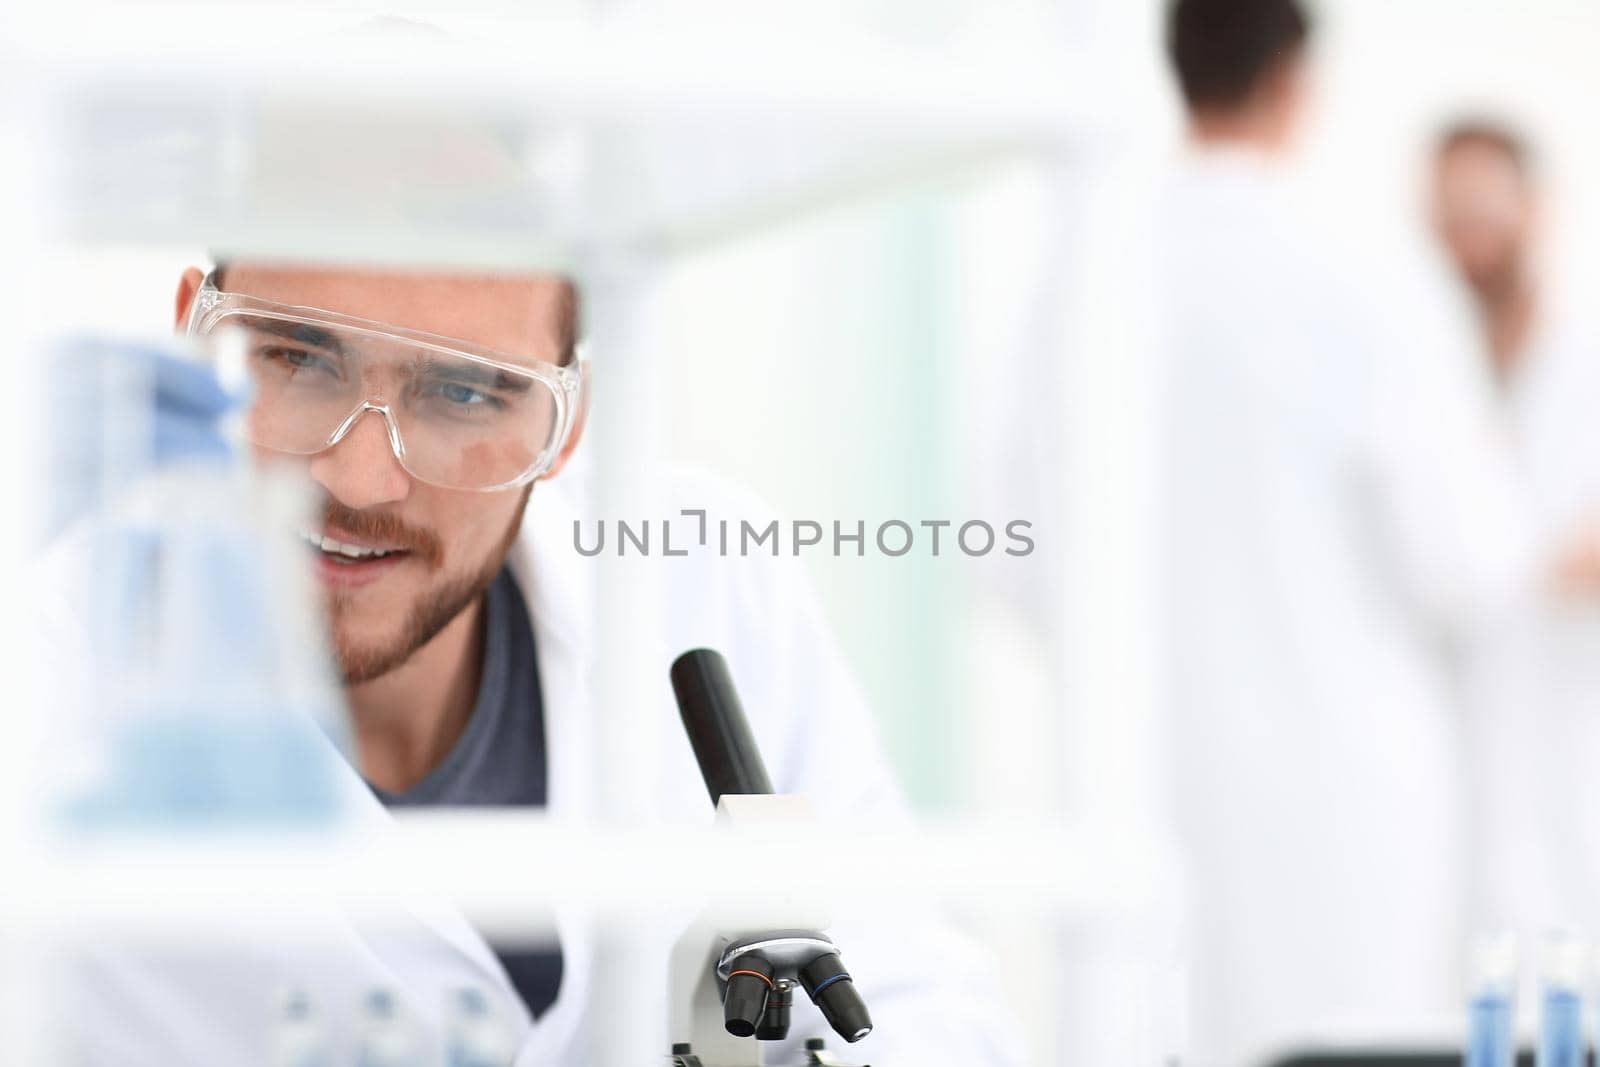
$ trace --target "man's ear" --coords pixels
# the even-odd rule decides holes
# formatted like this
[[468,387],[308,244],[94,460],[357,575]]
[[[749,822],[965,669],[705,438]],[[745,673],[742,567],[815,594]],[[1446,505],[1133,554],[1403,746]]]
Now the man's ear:
[[194,299],[204,279],[204,273],[197,267],[189,267],[181,275],[176,294],[174,328],[181,333],[185,328]]
[[554,477],[564,468],[577,446],[585,429],[589,405],[589,391],[586,387],[581,394],[581,405],[577,413],[572,430],[560,454],[547,472],[540,476],[539,480],[546,480]]

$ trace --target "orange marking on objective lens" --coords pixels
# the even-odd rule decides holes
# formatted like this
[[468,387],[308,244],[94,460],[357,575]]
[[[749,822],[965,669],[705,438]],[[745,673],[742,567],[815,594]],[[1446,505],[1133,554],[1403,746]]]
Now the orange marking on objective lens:
[[762,980],[772,989],[773,983],[770,977],[754,970],[742,969],[730,972],[728,976],[729,980],[738,975],[752,975]]

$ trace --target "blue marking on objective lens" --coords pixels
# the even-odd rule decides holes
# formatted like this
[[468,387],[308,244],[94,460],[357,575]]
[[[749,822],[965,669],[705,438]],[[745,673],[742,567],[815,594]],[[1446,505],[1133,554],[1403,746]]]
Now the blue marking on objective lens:
[[1469,1003],[1469,1032],[1464,1067],[1511,1067],[1514,1059],[1512,1002],[1509,994],[1498,992],[1480,994]]
[[826,988],[839,981],[848,979],[849,975],[845,973],[841,973],[833,976],[818,985],[811,995],[814,1001]]
[[1562,987],[1552,987],[1544,991],[1541,1008],[1539,1041],[1536,1062],[1537,1067],[1585,1067],[1585,1049],[1582,1020],[1582,999],[1577,991]]

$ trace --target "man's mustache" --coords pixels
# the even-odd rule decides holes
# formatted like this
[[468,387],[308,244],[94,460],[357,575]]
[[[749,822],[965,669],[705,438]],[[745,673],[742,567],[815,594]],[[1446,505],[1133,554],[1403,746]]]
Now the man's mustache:
[[336,528],[353,537],[405,551],[431,564],[437,564],[442,556],[441,540],[430,530],[408,524],[395,515],[379,512],[368,512],[352,509],[332,500],[326,500],[323,508],[325,528]]

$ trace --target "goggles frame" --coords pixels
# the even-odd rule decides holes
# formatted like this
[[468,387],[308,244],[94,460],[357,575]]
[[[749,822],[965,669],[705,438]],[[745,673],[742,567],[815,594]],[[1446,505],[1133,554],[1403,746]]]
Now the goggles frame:
[[185,335],[194,338],[205,336],[230,314],[255,312],[285,321],[310,326],[330,326],[482,364],[497,370],[538,380],[552,391],[556,410],[555,428],[549,442],[527,470],[513,479],[492,486],[476,487],[445,486],[415,474],[406,463],[404,444],[388,406],[364,400],[339,424],[323,447],[313,452],[285,454],[316,455],[339,444],[354,422],[372,410],[384,417],[392,452],[409,476],[430,485],[464,492],[495,492],[522,487],[546,474],[569,442],[587,397],[588,359],[582,342],[576,348],[572,362],[564,365],[536,358],[531,365],[516,362],[504,352],[456,339],[310,306],[285,304],[217,288],[214,269],[206,274],[194,297],[185,326]]

